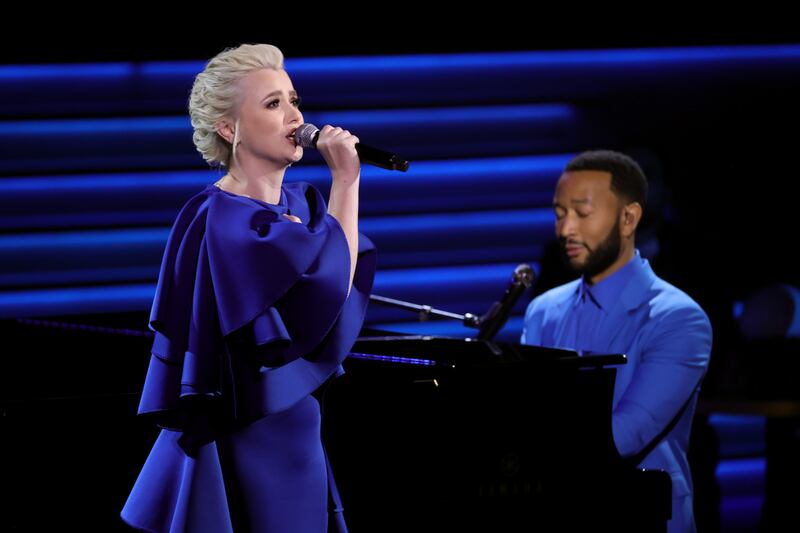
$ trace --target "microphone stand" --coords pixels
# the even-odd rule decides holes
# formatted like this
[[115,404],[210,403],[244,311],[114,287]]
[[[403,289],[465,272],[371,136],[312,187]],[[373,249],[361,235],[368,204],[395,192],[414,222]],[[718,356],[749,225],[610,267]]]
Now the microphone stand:
[[479,329],[478,339],[490,341],[505,323],[515,302],[519,297],[533,282],[533,271],[528,264],[519,264],[512,275],[512,281],[500,301],[494,302],[490,308],[485,314],[478,316],[471,313],[459,314],[436,309],[428,305],[422,305],[377,295],[371,293],[370,301],[383,305],[399,308],[418,313],[419,321],[427,321],[431,319],[449,319],[461,321],[464,326]]
[[386,306],[395,307],[418,313],[419,321],[429,321],[431,317],[438,318],[460,320],[466,327],[479,328],[480,317],[471,313],[467,313],[463,315],[435,309],[428,305],[422,305],[377,295],[371,293],[370,300]]

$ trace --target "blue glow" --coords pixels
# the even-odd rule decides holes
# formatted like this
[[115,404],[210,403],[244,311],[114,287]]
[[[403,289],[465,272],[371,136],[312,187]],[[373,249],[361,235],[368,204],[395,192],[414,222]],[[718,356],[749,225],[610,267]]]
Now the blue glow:
[[718,434],[720,443],[720,456],[725,457],[737,457],[764,454],[766,449],[766,420],[764,416],[744,415],[714,414],[709,417],[708,421]]
[[395,356],[369,354],[356,352],[352,352],[348,355],[357,359],[374,360],[395,363],[428,366],[432,366],[436,365],[436,361],[418,358],[414,358]]
[[716,475],[720,482],[727,482],[734,478],[742,476],[750,478],[761,477],[765,474],[766,468],[766,457],[755,457],[753,458],[747,458],[731,459],[720,461],[716,470]]
[[41,134],[51,134],[55,135],[77,133],[116,133],[149,132],[156,130],[184,130],[192,127],[188,116],[179,116],[177,117],[130,118],[104,119],[81,119],[17,121],[0,122],[0,135]]
[[[690,63],[716,61],[733,62],[744,59],[800,59],[800,44],[780,44],[775,45],[707,46],[660,48],[577,50],[495,52],[478,52],[447,54],[415,54],[372,56],[348,56],[286,59],[285,66],[290,73],[310,73],[351,71],[373,73],[405,69],[446,71],[450,69],[482,68],[503,69],[518,66],[538,66],[581,65],[604,66],[615,64]],[[207,61],[165,61],[161,62],[120,62],[79,64],[0,65],[0,80],[99,77],[124,77],[136,73],[145,75],[184,74],[193,76],[203,70]]]
[[[433,176],[437,184],[462,180],[466,177],[483,177],[489,174],[496,177],[518,174],[532,180],[544,179],[554,184],[566,164],[576,154],[500,157],[415,162],[408,172],[401,175],[372,167],[362,168],[362,176],[374,177],[385,182],[430,181]],[[213,170],[197,171],[169,171],[102,174],[71,174],[67,180],[64,176],[7,177],[3,181],[3,191],[42,191],[56,188],[66,190],[96,189],[100,187],[107,190],[181,186],[201,188],[219,179],[224,173]],[[318,176],[328,168],[323,165],[301,164],[287,171],[286,181],[319,181]]]
[[[430,321],[413,321],[369,324],[373,327],[383,330],[406,334],[433,335],[459,338],[474,337],[479,333],[477,329],[467,327],[455,320],[437,320]],[[495,338],[499,341],[519,343],[524,319],[522,316],[511,316]]]
[[574,120],[577,116],[577,111],[573,106],[564,104],[533,104],[531,105],[495,105],[416,109],[408,108],[393,110],[369,111],[339,111],[307,113],[307,120],[309,116],[319,123],[342,124],[357,124],[361,125],[390,123],[395,125],[404,124],[415,124],[427,122],[468,122],[478,120],[507,120],[519,121],[542,120]]
[[77,250],[82,247],[94,245],[128,245],[149,242],[165,243],[169,233],[169,228],[136,229],[86,230],[71,232],[57,232],[22,234],[12,234],[0,236],[0,251],[5,250],[19,251],[25,248],[32,249],[45,249],[54,250],[59,247],[64,247]]
[[740,428],[745,427],[760,431],[765,429],[765,418],[761,416],[751,415],[714,414],[709,417],[709,423],[714,426],[717,430],[724,430],[732,428]]
[[0,291],[0,318],[33,317],[56,315],[73,315],[86,313],[139,311],[151,307],[155,292],[155,284],[147,284],[85,287],[12,291]]
[[144,62],[139,65],[139,71],[144,75],[162,76],[165,75],[184,75],[194,77],[204,69],[206,61],[162,61],[160,62]]
[[73,303],[82,301],[95,300],[139,298],[145,297],[151,300],[155,293],[155,284],[148,283],[140,285],[116,285],[112,287],[76,287],[52,289],[13,291],[6,291],[0,292],[0,306],[10,303]]
[[[388,122],[395,124],[409,124],[453,122],[471,122],[483,120],[496,121],[525,121],[541,119],[573,120],[575,112],[567,106],[522,106],[469,107],[445,109],[406,110],[318,112],[313,114],[314,120],[320,123],[345,124],[352,128],[373,124],[384,124]],[[191,122],[188,116],[168,117],[93,119],[35,120],[0,122],[0,133],[18,134],[46,133],[48,134],[122,132],[160,130],[191,129]]]
[[764,495],[753,495],[749,496],[727,498],[723,497],[720,502],[720,531],[727,532],[751,532],[759,530],[759,526],[762,508],[764,501]]
[[[454,54],[416,54],[373,56],[350,56],[286,59],[285,67],[292,73],[335,72],[345,70],[369,73],[408,69],[445,71],[451,69],[486,67],[506,69],[513,66],[538,65],[544,66],[571,63],[618,63],[622,64],[664,62],[732,61],[744,59],[782,58],[800,59],[800,44],[780,44],[776,45],[696,46],[661,48],[586,50],[566,50],[503,52],[477,52]],[[207,60],[192,60],[188,61],[164,61],[27,65],[0,65],[0,80],[19,79],[39,79],[59,77],[82,78],[89,76],[118,77],[128,76],[136,71],[145,74],[161,75],[166,74],[187,74],[194,75],[203,70]]]
[[[450,175],[481,175],[501,173],[528,173],[540,171],[552,171],[557,172],[556,179],[566,165],[576,154],[570,153],[566,154],[527,156],[493,157],[470,159],[431,161],[419,161],[409,168],[409,172],[397,177],[396,172],[388,175],[404,181],[409,177],[422,174],[446,177]],[[364,170],[370,170],[369,166]]]
[[[374,292],[380,294],[394,287],[407,284],[409,279],[413,279],[415,284],[428,283],[435,285],[445,281],[457,283],[463,280],[469,280],[477,284],[488,281],[509,280],[518,263],[504,263],[502,264],[474,265],[436,267],[389,270],[380,270],[376,275]],[[537,265],[531,265],[537,273]]]
[[720,489],[720,516],[724,531],[755,531],[758,524],[764,499],[766,464],[766,459],[762,457],[722,460],[716,470],[716,476]]
[[46,80],[56,78],[74,78],[83,79],[88,77],[113,78],[121,78],[130,76],[134,71],[134,63],[89,63],[83,64],[43,65],[0,65],[0,80],[5,82],[16,79],[37,80],[35,79]]
[[102,189],[111,193],[119,189],[133,189],[157,187],[174,188],[183,186],[201,188],[216,181],[223,173],[209,170],[207,171],[169,171],[103,174],[79,174],[66,176],[39,176],[4,178],[3,183],[3,190],[9,192],[30,192],[49,191],[55,188],[66,191],[77,191]]
[[[403,233],[434,229],[438,231],[457,230],[461,231],[490,228],[506,224],[531,227],[553,224],[553,216],[550,209],[532,209],[528,210],[506,210],[473,212],[462,214],[453,213],[438,215],[414,215],[393,217],[363,218],[361,223],[364,234],[376,234],[382,232],[396,235],[401,227]],[[150,229],[85,230],[78,232],[54,232],[0,236],[0,247],[31,246],[83,245],[98,242],[125,242],[130,243],[153,240],[166,235],[168,228]],[[507,265],[503,267],[507,276],[516,265]],[[452,267],[446,267],[447,277],[452,278]],[[437,270],[432,270],[435,278]]]
[[289,72],[320,71],[362,71],[367,73],[401,69],[418,69],[440,70],[485,67],[504,69],[512,66],[531,65],[545,66],[589,63],[593,65],[613,63],[625,64],[636,63],[651,64],[655,62],[691,62],[770,58],[779,57],[800,59],[800,44],[784,45],[710,46],[659,48],[546,51],[495,52],[473,53],[381,56],[341,56],[333,58],[288,58],[284,64]]
[[792,285],[785,284],[784,286],[790,294],[794,303],[794,310],[793,319],[786,333],[786,338],[800,338],[800,289]]
[[454,230],[482,229],[507,224],[513,227],[528,226],[543,224],[553,224],[555,219],[551,208],[536,208],[521,210],[473,211],[461,214],[455,213],[410,215],[404,216],[391,216],[367,219],[362,222],[366,234],[382,231],[396,233],[400,227],[404,232],[428,229],[434,227],[439,229],[450,228]]
[[[533,120],[558,120],[569,121],[576,118],[576,112],[569,105],[530,105],[490,106],[416,110],[412,109],[327,112],[317,112],[307,114],[317,123],[345,124],[351,128],[362,126],[390,123],[397,125],[406,124],[442,123],[486,121],[527,122]],[[14,121],[0,122],[0,135],[45,133],[50,134],[124,132],[134,132],[158,130],[192,129],[189,116],[169,117],[120,118],[108,119],[75,119]]]

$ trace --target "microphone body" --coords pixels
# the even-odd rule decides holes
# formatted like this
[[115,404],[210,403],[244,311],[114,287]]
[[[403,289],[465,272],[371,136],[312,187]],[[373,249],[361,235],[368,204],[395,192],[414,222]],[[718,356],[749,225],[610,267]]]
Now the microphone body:
[[500,301],[496,301],[491,307],[487,313],[480,318],[480,326],[479,333],[477,337],[480,340],[491,340],[506,322],[512,310],[513,306],[526,289],[530,287],[533,282],[534,273],[531,267],[524,263],[517,266],[512,276],[512,280]]
[[[368,164],[389,170],[407,171],[409,165],[408,161],[394,154],[360,143],[356,143],[355,147],[361,161]],[[316,148],[316,145],[320,130],[313,124],[306,123],[300,126],[295,133],[295,139],[298,144],[305,148]]]

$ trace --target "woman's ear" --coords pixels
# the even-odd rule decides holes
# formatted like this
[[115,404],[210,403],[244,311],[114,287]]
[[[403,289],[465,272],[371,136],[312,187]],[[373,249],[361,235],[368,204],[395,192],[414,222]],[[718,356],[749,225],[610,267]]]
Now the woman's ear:
[[222,119],[217,125],[216,130],[219,135],[229,143],[232,145],[235,137],[235,127],[233,123],[230,119]]

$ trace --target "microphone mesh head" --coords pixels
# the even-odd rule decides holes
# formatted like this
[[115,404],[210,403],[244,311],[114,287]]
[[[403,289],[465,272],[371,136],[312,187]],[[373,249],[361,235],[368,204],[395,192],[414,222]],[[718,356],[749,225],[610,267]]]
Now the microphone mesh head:
[[300,126],[295,133],[295,139],[297,144],[305,148],[315,148],[316,144],[316,136],[319,130],[314,124],[307,123]]

